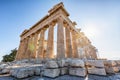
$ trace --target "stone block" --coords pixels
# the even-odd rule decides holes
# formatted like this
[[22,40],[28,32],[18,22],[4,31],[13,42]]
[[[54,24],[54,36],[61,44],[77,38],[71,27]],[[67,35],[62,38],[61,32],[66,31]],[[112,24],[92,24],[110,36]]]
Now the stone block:
[[89,74],[93,74],[100,75],[106,75],[106,72],[104,68],[89,68],[87,69]]
[[116,60],[115,63],[116,61],[117,66],[120,66],[120,60]]
[[56,61],[54,60],[49,60],[51,61],[46,61],[45,66],[45,68],[50,68],[50,69],[54,68],[58,68],[58,65]]
[[0,74],[6,74],[10,72],[10,68],[4,68],[1,72]]
[[4,64],[0,64],[0,70],[1,70],[8,66],[8,64],[2,63]]
[[40,68],[37,66],[33,67],[24,67],[12,69],[10,71],[11,76],[13,76],[17,78],[24,78],[35,75],[40,75]]
[[28,77],[28,71],[24,68],[20,69],[15,69],[10,71],[10,74],[15,77],[18,78],[24,78]]
[[69,72],[70,75],[79,76],[85,77],[87,74],[86,69],[84,68],[71,68],[70,67]]
[[83,61],[83,60],[78,59],[74,59],[70,61],[70,66],[72,67],[81,68],[85,67],[85,65]]
[[100,68],[104,67],[104,65],[103,61],[99,60],[86,60],[85,63],[86,66],[90,67],[94,66],[92,67],[96,67]]
[[71,62],[67,59],[62,59],[57,61],[59,67],[65,67],[69,66],[69,62]]
[[113,60],[105,60],[104,63],[105,66],[110,66],[108,67],[117,66],[117,63]]
[[68,74],[68,68],[66,67],[62,68],[60,68],[60,75],[64,75]]
[[37,67],[36,69],[35,67],[34,74],[36,75],[40,75],[41,73],[40,74],[41,70],[41,69]]
[[115,74],[113,73],[119,72],[119,67],[111,67],[107,66],[105,67],[106,73],[111,74]]
[[60,72],[60,69],[45,69],[43,73],[43,75],[47,77],[54,78],[58,76],[59,76]]

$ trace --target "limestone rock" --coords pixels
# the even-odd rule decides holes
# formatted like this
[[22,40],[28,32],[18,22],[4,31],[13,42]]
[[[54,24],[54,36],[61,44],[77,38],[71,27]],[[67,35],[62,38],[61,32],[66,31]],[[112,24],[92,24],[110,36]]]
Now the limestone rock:
[[5,74],[9,73],[11,68],[7,67],[7,68],[2,69],[0,73],[1,74]]
[[84,60],[77,59],[73,59],[72,61],[71,59],[70,66],[73,67],[77,67],[81,68],[85,66],[84,62],[82,61]]
[[106,75],[106,72],[104,68],[89,68],[87,69],[89,74],[93,74],[100,75]]
[[116,61],[117,66],[120,66],[120,60],[116,60],[115,63]]
[[50,69],[54,68],[58,68],[58,65],[56,61],[52,60],[48,61],[45,63],[45,68],[52,68]]
[[62,59],[57,61],[59,67],[65,67],[69,66],[70,59]]
[[17,68],[10,70],[11,77],[12,76],[13,76],[17,78],[25,78],[29,76],[38,75],[40,75],[40,67],[38,66],[33,67],[35,66],[31,67],[25,67]]
[[0,64],[0,70],[1,70],[8,66],[8,64],[2,63],[4,64]]
[[41,70],[39,67],[38,67],[34,69],[34,74],[36,75],[40,75],[41,73],[40,74]]
[[62,68],[60,68],[60,75],[64,75],[68,74],[68,68],[66,67]]
[[106,60],[105,62],[104,60],[104,65],[107,66],[116,66],[118,64],[113,60]]
[[41,64],[42,62],[42,60],[40,59],[36,59],[35,62],[37,64]]
[[119,72],[119,67],[111,67],[107,66],[105,67],[106,73],[110,74],[114,74],[115,72]]
[[69,72],[70,75],[79,76],[85,77],[87,73],[85,68],[71,68],[70,67]]
[[60,72],[60,69],[45,69],[43,75],[49,77],[54,78],[58,76],[59,76]]
[[20,69],[11,70],[11,72],[10,72],[12,76],[16,77],[17,78],[24,78],[28,77],[28,73],[26,69],[24,68]]
[[86,66],[91,67],[89,66],[93,67],[92,66],[100,68],[105,66],[104,65],[103,61],[99,60],[86,60],[85,63]]

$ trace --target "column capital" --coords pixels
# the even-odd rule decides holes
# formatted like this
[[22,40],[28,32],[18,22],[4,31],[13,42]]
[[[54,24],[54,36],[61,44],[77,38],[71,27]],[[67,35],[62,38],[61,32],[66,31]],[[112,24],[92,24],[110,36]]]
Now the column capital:
[[49,27],[50,26],[54,27],[56,23],[53,21],[49,23]]
[[65,27],[69,26],[69,24],[65,22],[64,25]]
[[57,22],[62,21],[63,23],[64,19],[60,16],[57,18]]

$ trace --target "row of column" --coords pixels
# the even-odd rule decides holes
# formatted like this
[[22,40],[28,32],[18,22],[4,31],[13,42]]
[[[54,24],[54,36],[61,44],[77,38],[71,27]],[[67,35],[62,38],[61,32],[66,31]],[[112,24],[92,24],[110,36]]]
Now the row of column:
[[78,48],[80,56],[80,58],[85,59],[97,59],[97,52],[95,47],[91,45],[91,44],[88,39],[84,36],[85,37],[80,37],[78,40]]
[[[45,55],[44,48],[44,44],[45,30],[47,29],[42,29],[34,34],[33,34],[26,38],[21,41],[20,40],[20,44],[17,55],[16,56],[16,60],[24,59],[28,58],[26,59],[35,58],[41,58],[39,59],[46,58],[54,58],[54,30],[55,22],[53,22],[49,24],[48,38],[47,43],[47,48],[46,53]],[[58,18],[57,21],[58,26],[57,29],[57,56],[55,57],[59,58],[63,58],[67,57],[70,58],[75,57],[73,58],[78,58],[78,53],[76,40],[75,33],[73,30],[70,30],[70,26],[67,24],[63,24],[63,20],[62,18]],[[65,36],[64,33],[64,26],[65,28]]]

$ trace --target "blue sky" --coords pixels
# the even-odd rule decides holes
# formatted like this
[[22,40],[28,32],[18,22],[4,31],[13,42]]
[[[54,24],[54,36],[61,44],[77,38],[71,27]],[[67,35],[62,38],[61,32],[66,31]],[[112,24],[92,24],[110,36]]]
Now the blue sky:
[[86,36],[90,39],[93,45],[96,46],[99,52],[100,57],[102,57],[110,59],[120,59],[120,43],[119,45],[120,37],[120,0],[0,0],[0,60],[1,60],[3,55],[8,54],[10,51],[11,50],[19,46],[19,42],[20,40],[19,36],[24,29],[28,29],[29,28],[33,25],[39,20],[47,14],[48,10],[54,6],[56,4],[60,2],[63,2],[66,9],[70,14],[70,19],[77,22],[77,28],[81,28],[84,33],[85,31]]

